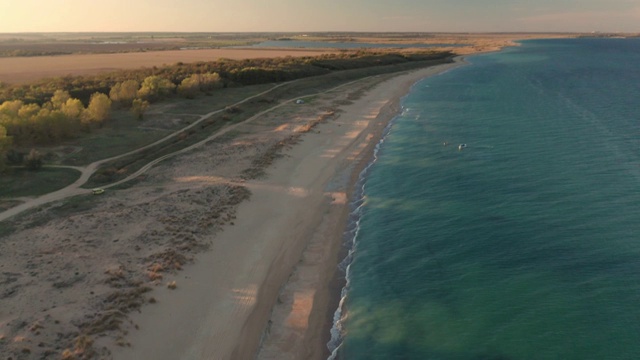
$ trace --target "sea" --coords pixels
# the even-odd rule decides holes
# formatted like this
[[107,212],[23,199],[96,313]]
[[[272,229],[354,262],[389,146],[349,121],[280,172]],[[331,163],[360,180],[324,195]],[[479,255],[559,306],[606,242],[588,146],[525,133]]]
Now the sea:
[[501,52],[468,57],[467,65],[416,83],[403,101],[403,112],[393,120],[369,167],[361,175],[348,234],[351,251],[345,262],[347,281],[332,338],[333,359],[529,360],[540,359],[577,360],[640,359],[640,39],[585,38],[524,41]]

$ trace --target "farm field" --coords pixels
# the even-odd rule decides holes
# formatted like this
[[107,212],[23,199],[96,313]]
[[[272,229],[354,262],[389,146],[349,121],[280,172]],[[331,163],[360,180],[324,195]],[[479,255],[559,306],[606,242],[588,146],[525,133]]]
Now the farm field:
[[[159,66],[183,62],[213,61],[222,58],[238,60],[243,59],[313,56],[340,51],[336,49],[320,48],[262,48],[249,46],[265,40],[290,40],[346,43],[355,42],[395,44],[455,44],[455,47],[432,48],[436,50],[448,50],[461,55],[498,50],[503,47],[516,45],[514,40],[573,36],[566,34],[514,34],[380,33],[358,33],[276,34],[230,34],[147,34],[143,33],[119,34],[88,34],[0,34],[0,82],[12,84],[26,83],[46,78],[74,75],[88,75],[124,69]],[[223,46],[248,46],[232,48]],[[5,57],[1,54],[14,54]]]
[[22,83],[46,78],[70,75],[87,75],[123,69],[131,69],[158,66],[180,62],[185,63],[203,61],[211,61],[223,58],[239,60],[246,59],[285,57],[289,56],[296,57],[313,56],[336,52],[331,50],[269,49],[204,49],[200,50],[178,50],[126,53],[104,54],[80,54],[53,56],[19,57],[10,57],[0,58],[0,82],[11,83]]

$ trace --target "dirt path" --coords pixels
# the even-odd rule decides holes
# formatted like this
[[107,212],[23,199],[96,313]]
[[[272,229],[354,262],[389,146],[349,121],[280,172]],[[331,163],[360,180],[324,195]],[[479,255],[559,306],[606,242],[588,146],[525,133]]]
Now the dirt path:
[[[77,170],[81,172],[81,176],[72,184],[62,189],[29,200],[19,205],[0,213],[0,221],[4,221],[25,211],[48,203],[61,200],[70,197],[83,194],[88,194],[91,190],[81,188],[98,169],[102,164],[144,151],[177,136],[181,133],[198,125],[198,124],[216,114],[223,112],[224,108],[207,113],[191,124],[172,133],[163,138],[152,143],[134,150],[112,157],[96,161],[84,167],[69,167]],[[330,92],[359,81],[367,79],[368,77],[360,79],[343,84],[322,92],[302,95],[282,102],[259,113],[241,122],[224,128],[203,140],[197,143],[158,158],[150,162],[134,173],[121,180],[101,187],[104,188],[110,188],[129,181],[141,175],[158,163],[173,156],[192,150],[206,143],[223,135],[239,126],[249,123],[263,115],[269,112],[293,102],[302,97],[314,96]],[[278,88],[296,82],[294,81],[279,84],[267,90],[255,95],[246,98],[229,106],[238,106],[253,99],[266,94]]]
[[[115,156],[96,161],[84,167],[56,166],[56,167],[72,168],[81,172],[80,177],[73,183],[62,189],[29,200],[19,205],[0,213],[0,222],[30,209],[55,201],[82,194],[88,194],[90,190],[81,188],[98,169],[102,164],[144,151],[177,136],[179,134],[196,126],[203,121],[218,113],[224,111],[224,108],[207,113],[191,124],[172,133],[152,143],[134,150]],[[275,86],[258,94],[248,97],[230,106],[238,106],[253,99],[266,94],[280,87],[290,84],[291,82],[286,82]],[[142,168],[146,170],[136,172],[135,176],[130,176],[116,183],[105,186],[105,188],[114,186],[130,180],[146,171],[159,161],[156,159]],[[162,159],[169,157],[165,155]]]
[[[162,164],[162,153],[146,160],[145,182],[95,199],[87,189],[68,189],[83,194],[20,214],[21,219],[0,230],[7,233],[0,242],[0,284],[0,337],[0,358],[48,357],[66,350],[87,358],[142,359],[214,358],[219,359],[254,359],[266,325],[273,347],[265,343],[265,360],[274,349],[278,359],[320,359],[326,351],[324,345],[334,307],[329,300],[338,297],[327,284],[334,276],[347,204],[350,173],[359,173],[357,159],[375,145],[378,131],[389,121],[381,108],[397,113],[393,94],[407,91],[396,77],[416,79],[428,73],[427,69],[378,76],[352,81],[320,93],[301,106],[284,97],[238,124],[228,124],[201,137],[210,137],[174,153],[179,155]],[[279,293],[286,281],[303,281],[288,286],[282,298]],[[41,204],[56,198],[51,193],[39,200]],[[290,355],[280,357],[282,346],[287,347]],[[304,248],[312,248],[318,251],[303,256]],[[282,305],[278,311],[272,311],[274,304]]]

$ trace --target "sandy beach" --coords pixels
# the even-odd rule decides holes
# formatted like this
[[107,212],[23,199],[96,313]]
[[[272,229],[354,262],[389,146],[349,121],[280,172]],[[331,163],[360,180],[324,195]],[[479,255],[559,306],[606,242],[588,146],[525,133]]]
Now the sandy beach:
[[358,174],[370,158],[372,151],[388,121],[399,111],[399,99],[416,80],[442,71],[455,65],[444,65],[398,76],[377,84],[352,103],[341,108],[338,116],[317,126],[270,168],[266,178],[245,183],[252,193],[252,198],[238,207],[236,225],[227,227],[214,241],[213,250],[198,258],[198,262],[180,275],[181,291],[170,293],[157,304],[133,318],[142,330],[130,335],[131,347],[115,353],[117,359],[153,358],[158,359],[252,359],[259,348],[258,359],[321,359],[327,356],[326,342],[334,309],[327,306],[336,303],[336,289],[331,287],[337,268],[348,209],[347,202]]
[[14,232],[0,243],[1,284],[0,310],[0,355],[21,358],[38,358],[61,353],[68,358],[161,359],[269,359],[324,359],[329,354],[326,345],[341,286],[337,270],[351,193],[359,172],[368,162],[385,126],[399,110],[399,100],[417,80],[460,65],[461,61],[415,71],[363,79],[309,99],[303,104],[290,103],[261,115],[233,130],[233,136],[212,142],[151,168],[144,180],[124,190],[109,191],[96,208],[74,211],[71,216],[55,216],[66,208],[56,203],[24,216]]

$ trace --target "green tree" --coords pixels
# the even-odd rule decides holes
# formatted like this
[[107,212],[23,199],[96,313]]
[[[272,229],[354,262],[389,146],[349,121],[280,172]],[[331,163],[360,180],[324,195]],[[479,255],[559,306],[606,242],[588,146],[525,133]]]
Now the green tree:
[[60,109],[63,105],[67,103],[67,101],[72,98],[71,97],[67,91],[60,90],[56,90],[52,96],[50,101],[53,107],[53,109]]
[[70,98],[63,104],[59,108],[61,112],[71,119],[80,119],[82,115],[85,110],[84,106],[80,100],[72,98]]
[[12,137],[7,136],[7,132],[5,128],[0,124],[0,171],[4,171],[6,168],[6,156],[11,148],[12,142]]
[[223,86],[223,83],[218,73],[206,73],[204,74],[194,74],[184,79],[178,87],[177,90],[178,94],[187,98],[193,98],[200,92],[206,92]]
[[41,168],[43,164],[43,160],[42,156],[37,150],[33,149],[32,149],[29,154],[25,159],[25,167],[29,170],[35,171]]
[[108,96],[102,93],[94,93],[91,97],[89,104],[86,109],[84,119],[83,119],[85,123],[93,123],[102,124],[109,117],[112,103]]
[[193,99],[200,91],[200,80],[198,74],[195,74],[182,80],[181,84],[177,87],[177,92],[182,96],[189,99]]
[[18,117],[25,120],[31,118],[35,116],[40,112],[41,108],[38,104],[24,104],[18,111]]
[[222,88],[224,84],[219,74],[217,73],[206,73],[200,75],[200,90],[205,92],[213,89]]
[[74,136],[80,131],[80,116],[73,117],[66,114],[60,110],[54,110],[47,112],[42,111],[38,115],[35,120],[41,124],[43,134],[42,139],[37,143],[55,143]]
[[155,101],[172,93],[176,86],[169,80],[156,75],[152,75],[144,79],[144,80],[137,94],[140,99],[151,101]]
[[12,117],[17,117],[18,115],[19,110],[21,109],[24,104],[21,100],[14,100],[12,101],[7,101],[3,102],[0,106],[0,114],[3,114]]
[[142,120],[144,115],[144,114],[150,105],[148,101],[139,99],[135,99],[134,101],[133,99],[131,110],[132,114],[137,118],[135,119]]
[[112,87],[109,93],[109,97],[112,101],[121,105],[126,106],[130,105],[137,95],[140,86],[137,80],[127,80],[123,82],[118,83]]
[[85,109],[79,100],[67,96],[66,92],[56,92],[56,95],[52,98],[53,102],[47,102],[42,108],[36,104],[25,104],[20,101],[9,101],[0,105],[0,124],[5,128],[8,135],[12,137],[14,143],[23,146],[29,144],[50,144],[76,135],[80,130],[81,119],[84,115]]

